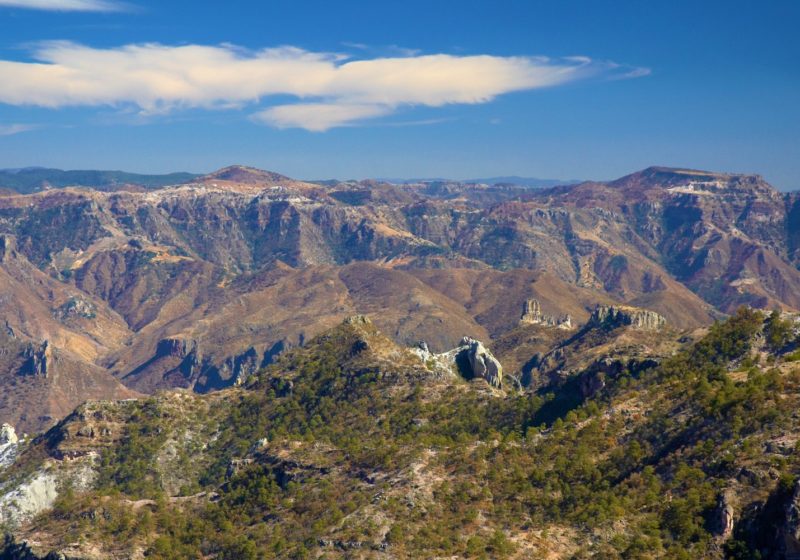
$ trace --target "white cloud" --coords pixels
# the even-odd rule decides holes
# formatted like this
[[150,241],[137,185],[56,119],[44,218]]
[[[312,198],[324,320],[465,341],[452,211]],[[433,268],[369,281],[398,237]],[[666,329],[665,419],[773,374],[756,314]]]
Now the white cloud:
[[114,11],[120,11],[125,9],[125,5],[119,2],[108,0],[0,0],[0,7],[8,7],[38,10],[59,11],[107,12]]
[[335,127],[344,126],[359,120],[387,115],[392,112],[392,108],[385,105],[371,104],[319,103],[301,103],[299,104],[279,105],[257,113],[253,116],[254,120],[268,124],[278,128],[304,128],[311,131],[324,131]]
[[0,124],[0,136],[8,136],[17,134],[28,131],[33,130],[38,127],[36,125],[24,124]]
[[[0,61],[0,103],[57,108],[71,106],[95,106],[136,107],[142,114],[155,115],[188,108],[227,109],[261,105],[253,119],[281,128],[298,127],[319,131],[389,114],[401,107],[485,103],[504,93],[555,86],[598,75],[631,72],[615,64],[595,62],[585,57],[555,60],[538,57],[458,56],[439,54],[353,60],[343,55],[286,47],[249,51],[233,46],[135,44],[112,49],[98,49],[67,42],[53,42],[40,45],[33,55],[34,62]],[[263,107],[270,96],[294,96],[298,103]]]

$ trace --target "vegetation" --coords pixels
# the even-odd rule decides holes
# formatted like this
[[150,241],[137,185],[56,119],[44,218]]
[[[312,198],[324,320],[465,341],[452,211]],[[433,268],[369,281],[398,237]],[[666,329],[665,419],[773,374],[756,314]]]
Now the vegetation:
[[[192,421],[214,436],[201,454],[190,458],[194,468],[179,498],[167,495],[158,460],[177,425],[187,422],[150,399],[136,406],[121,443],[103,456],[97,488],[92,493],[64,492],[54,510],[36,522],[71,539],[101,539],[108,543],[140,543],[149,558],[307,558],[319,555],[368,557],[388,549],[397,557],[443,557],[486,558],[527,557],[552,545],[549,535],[570,533],[572,558],[711,558],[721,550],[712,523],[720,492],[748,471],[747,498],[764,502],[784,494],[800,473],[797,454],[764,454],[765,442],[800,429],[794,416],[800,392],[800,370],[759,367],[752,357],[754,341],[762,330],[770,348],[783,348],[790,342],[781,319],[744,308],[727,321],[715,324],[704,338],[638,377],[623,373],[600,394],[582,403],[562,399],[558,414],[546,398],[522,392],[491,396],[475,382],[413,378],[350,357],[360,334],[348,325],[290,354],[255,379],[246,390],[231,391]],[[725,548],[729,558],[755,558],[758,534],[739,530]],[[759,473],[776,472],[780,482]]]

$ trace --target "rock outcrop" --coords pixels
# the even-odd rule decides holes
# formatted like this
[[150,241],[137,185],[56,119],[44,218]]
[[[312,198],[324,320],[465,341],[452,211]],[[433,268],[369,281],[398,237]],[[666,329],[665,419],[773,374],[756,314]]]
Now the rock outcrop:
[[666,325],[666,319],[661,315],[655,312],[649,310],[627,306],[605,305],[599,305],[594,311],[591,316],[588,325],[593,327],[614,328],[622,326],[629,326],[635,329],[648,330],[659,330]]
[[157,345],[155,357],[157,358],[170,356],[175,357],[184,358],[197,350],[197,346],[195,341],[183,338],[166,338],[159,341]]
[[501,364],[481,342],[465,336],[460,342],[459,351],[456,357],[456,362],[464,375],[468,378],[481,378],[485,380],[492,386],[497,388],[502,387],[503,373]]
[[365,315],[355,315],[347,317],[344,321],[344,324],[349,325],[371,325],[372,323],[370,319]]
[[573,328],[571,315],[567,314],[560,318],[556,318],[542,313],[540,304],[538,299],[527,299],[523,306],[523,312],[519,322],[526,324],[531,324],[555,327],[566,330],[569,330]]
[[14,427],[9,424],[5,423],[0,427],[0,447],[5,446],[10,444],[14,444],[18,443],[18,437],[14,428]]
[[713,516],[711,520],[711,528],[714,534],[718,536],[723,541],[729,539],[733,534],[735,519],[735,510],[733,504],[734,495],[731,491],[721,492],[718,497],[716,509],[714,509]]
[[199,374],[203,361],[202,355],[196,341],[182,338],[168,338],[159,341],[156,352],[156,358],[168,357],[181,358],[182,360],[177,368],[183,375],[187,379],[193,379]]
[[15,458],[19,441],[15,431],[14,427],[8,424],[3,424],[0,428],[0,471],[13,463]]
[[15,240],[13,236],[5,235],[0,235],[0,263],[5,262],[7,258],[13,256],[16,248],[15,244]]
[[56,318],[63,321],[73,318],[79,318],[94,319],[97,315],[97,308],[93,303],[83,298],[77,297],[73,297],[53,311]]
[[48,341],[46,339],[39,347],[29,344],[24,352],[25,361],[22,367],[19,371],[20,375],[26,375],[46,377],[51,372],[54,360],[53,350]]
[[421,341],[414,347],[410,349],[428,368],[451,375],[459,375],[467,380],[476,379],[484,379],[491,387],[500,388],[503,382],[503,369],[501,364],[481,342],[465,335],[457,347],[449,351],[439,354],[432,352],[425,341]]
[[0,523],[12,526],[32,518],[41,512],[51,507],[57,498],[59,481],[55,475],[42,470],[38,472],[30,479],[7,493],[0,496]]
[[535,299],[528,299],[524,304],[523,309],[523,313],[520,322],[534,324],[538,324],[542,322],[542,317],[540,303]]

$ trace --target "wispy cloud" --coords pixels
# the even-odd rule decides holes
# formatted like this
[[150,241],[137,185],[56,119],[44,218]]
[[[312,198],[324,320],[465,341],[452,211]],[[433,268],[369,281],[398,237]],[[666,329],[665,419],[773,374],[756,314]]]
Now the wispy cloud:
[[0,0],[0,7],[9,7],[26,9],[54,11],[106,12],[119,11],[125,11],[128,7],[126,4],[112,0]]
[[[134,108],[144,115],[159,115],[182,109],[239,109],[257,107],[252,119],[280,128],[300,127],[317,132],[391,114],[402,107],[486,103],[505,93],[557,86],[593,77],[632,72],[614,63],[597,62],[587,58],[552,59],[541,57],[458,56],[441,54],[356,59],[336,53],[312,52],[290,46],[250,51],[231,45],[207,46],[198,45],[168,46],[157,44],[133,44],[111,49],[99,49],[68,42],[43,43],[32,53],[34,62],[0,61],[0,103],[55,108],[71,106],[112,106],[121,109]],[[293,96],[297,102],[265,107],[270,96]]]
[[449,122],[457,120],[453,118],[431,118],[429,119],[424,119],[408,121],[390,122],[384,123],[384,126],[395,127],[406,127],[423,126],[427,126]]
[[372,104],[350,104],[339,102],[331,103],[305,103],[282,105],[269,108],[253,115],[254,120],[280,128],[304,128],[311,131],[321,132],[337,126],[344,126],[362,120],[386,115],[392,113],[392,108],[384,105]]
[[0,136],[9,136],[33,130],[39,127],[36,125],[24,124],[0,124]]

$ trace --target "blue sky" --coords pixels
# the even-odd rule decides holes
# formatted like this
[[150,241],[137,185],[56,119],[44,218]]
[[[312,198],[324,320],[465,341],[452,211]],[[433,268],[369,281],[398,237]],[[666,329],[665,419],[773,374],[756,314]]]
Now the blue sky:
[[232,163],[254,165],[302,178],[338,178],[442,176],[460,178],[515,174],[540,177],[610,179],[650,165],[669,165],[761,174],[782,189],[800,189],[800,42],[795,39],[800,22],[800,1],[572,1],[308,1],[232,0],[221,2],[131,0],[124,5],[111,0],[0,0],[0,167],[43,166],[159,172],[181,170],[204,172]]

